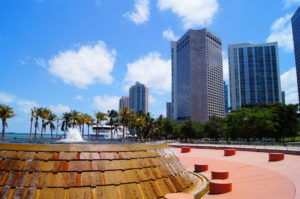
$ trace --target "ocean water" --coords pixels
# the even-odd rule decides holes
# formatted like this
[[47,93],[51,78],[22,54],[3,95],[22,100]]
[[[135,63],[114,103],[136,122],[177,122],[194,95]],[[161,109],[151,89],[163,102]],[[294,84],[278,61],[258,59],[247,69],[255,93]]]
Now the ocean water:
[[[5,133],[5,139],[16,139],[20,138],[24,139],[25,138],[29,138],[29,133],[14,133],[8,132],[10,133]],[[51,134],[43,134],[43,138],[51,138]],[[40,134],[37,134],[37,138],[40,138]],[[55,138],[56,134],[55,136],[55,132],[53,135],[53,138]],[[60,134],[57,136],[61,136],[64,137],[62,136],[64,135]],[[32,137],[34,137],[34,134],[32,134]]]

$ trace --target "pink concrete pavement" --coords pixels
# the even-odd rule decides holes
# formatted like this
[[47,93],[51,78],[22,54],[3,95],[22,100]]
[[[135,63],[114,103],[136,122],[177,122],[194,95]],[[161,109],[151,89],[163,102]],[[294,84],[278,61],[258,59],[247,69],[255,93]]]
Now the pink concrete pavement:
[[216,195],[207,194],[202,198],[207,199],[270,199],[300,199],[300,156],[286,155],[284,160],[276,162],[268,162],[268,153],[237,151],[235,156],[224,156],[223,150],[203,149],[198,149],[192,148],[190,153],[181,154],[179,148],[173,148],[174,151],[179,158],[187,167],[190,171],[194,169],[194,164],[209,164],[209,170],[203,173],[210,177],[210,172],[213,170],[226,170],[230,172],[229,176],[229,180],[232,181],[232,192],[224,194]]

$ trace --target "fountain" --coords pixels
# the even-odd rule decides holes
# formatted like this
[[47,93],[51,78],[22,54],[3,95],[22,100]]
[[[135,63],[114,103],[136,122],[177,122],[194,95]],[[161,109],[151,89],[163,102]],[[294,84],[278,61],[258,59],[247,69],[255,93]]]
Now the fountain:
[[70,128],[65,139],[59,141],[51,142],[41,140],[40,144],[30,142],[26,143],[6,142],[4,141],[0,143],[0,198],[33,198],[37,199],[58,198],[63,198],[70,199],[74,198],[115,199],[147,199],[162,198],[169,193],[189,193],[194,195],[198,199],[207,191],[208,184],[206,178],[195,173],[189,172],[182,164],[168,145],[161,143],[133,143],[126,142],[114,143],[92,142],[83,140],[78,129]]
[[67,134],[66,133],[66,138],[59,141],[60,142],[66,143],[73,142],[85,142],[82,137],[79,130],[76,128],[69,128]]

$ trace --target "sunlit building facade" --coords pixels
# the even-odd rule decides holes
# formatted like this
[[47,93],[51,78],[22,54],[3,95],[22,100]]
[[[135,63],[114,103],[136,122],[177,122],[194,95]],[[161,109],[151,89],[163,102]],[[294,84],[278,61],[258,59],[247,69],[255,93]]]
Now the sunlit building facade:
[[171,42],[172,72],[172,108],[173,118],[176,120],[184,120],[189,118],[201,122],[207,121],[210,117],[214,116],[224,117],[224,94],[222,62],[222,43],[220,38],[210,31],[206,29],[199,30],[190,30],[185,34],[176,42]]

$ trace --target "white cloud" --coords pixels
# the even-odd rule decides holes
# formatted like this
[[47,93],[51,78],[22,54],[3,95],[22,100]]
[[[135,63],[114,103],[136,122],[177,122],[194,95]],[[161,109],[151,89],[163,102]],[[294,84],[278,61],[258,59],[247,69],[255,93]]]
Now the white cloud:
[[50,104],[49,109],[56,114],[61,114],[65,112],[70,112],[71,110],[72,109],[68,106],[60,104],[56,105],[51,105]]
[[150,0],[135,0],[134,9],[134,11],[125,13],[125,17],[126,17],[130,20],[136,24],[141,24],[147,22],[149,20],[150,10]]
[[216,0],[185,0],[187,1],[181,0],[158,0],[158,6],[161,11],[170,10],[177,15],[182,19],[184,25],[184,29],[194,28],[200,26],[205,26],[210,25],[212,21],[214,16],[218,10],[219,6],[218,1]]
[[154,93],[163,94],[170,92],[171,88],[171,60],[167,60],[161,59],[161,55],[157,52],[151,52],[145,56],[133,62],[127,64],[127,72],[124,80],[125,84],[125,88],[130,88],[128,87],[138,81],[144,84],[149,88],[151,88]]
[[16,96],[13,95],[8,93],[2,92],[0,90],[0,103],[8,103],[6,104],[12,103],[17,99]]
[[222,52],[223,56],[223,79],[224,81],[228,81],[229,79],[229,64],[227,55],[225,51]]
[[113,79],[111,75],[115,62],[116,50],[109,51],[106,47],[105,42],[100,41],[93,45],[82,46],[77,50],[68,50],[60,53],[48,61],[49,65],[49,72],[54,75],[62,79],[65,83],[74,85],[80,88],[84,88],[97,82],[108,84],[112,83]]
[[285,98],[286,104],[293,103],[293,104],[298,103],[298,94],[297,83],[296,72],[296,68],[294,67],[288,71],[281,75],[281,87],[282,91],[285,91]]
[[163,32],[163,38],[164,38],[171,41],[177,41],[178,39],[177,35],[176,37],[172,29],[168,28],[170,29],[168,29],[164,31]]
[[80,95],[78,95],[73,98],[80,101],[82,101],[84,100],[84,97]]
[[93,99],[92,106],[99,111],[106,112],[111,109],[118,110],[119,105],[119,101],[120,97],[118,96],[111,96],[105,95],[103,96],[95,96]]
[[38,58],[34,59],[34,60],[37,65],[42,67],[45,68],[47,67],[46,61],[44,59],[40,58]]
[[39,107],[38,103],[32,100],[28,100],[20,99],[18,100],[17,101],[17,108],[21,111],[22,111],[26,113],[30,113],[31,109],[34,107]]
[[290,52],[293,51],[293,44],[292,29],[290,19],[291,21],[292,14],[288,14],[278,19],[272,24],[271,29],[271,34],[268,36],[267,41],[268,42],[278,42],[279,47],[282,47],[286,52]]
[[287,8],[293,5],[298,4],[300,3],[300,0],[284,0],[285,9],[286,8]]

